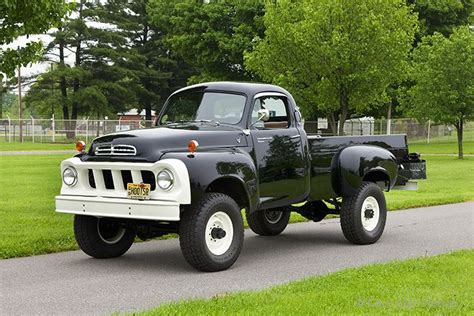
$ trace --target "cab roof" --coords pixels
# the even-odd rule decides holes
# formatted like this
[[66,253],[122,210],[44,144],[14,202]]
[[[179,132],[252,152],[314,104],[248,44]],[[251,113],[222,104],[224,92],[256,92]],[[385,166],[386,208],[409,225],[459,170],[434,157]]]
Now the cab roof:
[[237,82],[207,82],[189,86],[178,90],[171,95],[188,91],[225,91],[232,92],[243,93],[251,97],[258,93],[265,92],[279,92],[284,94],[289,95],[288,91],[278,86],[270,84],[259,83]]

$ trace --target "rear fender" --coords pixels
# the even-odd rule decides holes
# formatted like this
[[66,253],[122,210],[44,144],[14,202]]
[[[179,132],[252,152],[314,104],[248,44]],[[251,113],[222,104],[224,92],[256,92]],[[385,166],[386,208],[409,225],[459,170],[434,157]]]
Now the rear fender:
[[349,196],[354,194],[361,185],[364,180],[377,182],[379,180],[387,182],[386,189],[389,190],[393,187],[397,179],[398,165],[395,156],[389,151],[381,147],[366,145],[355,145],[343,149],[339,154],[337,162],[338,168],[336,183],[339,184],[334,186],[338,188],[338,193],[342,196]]

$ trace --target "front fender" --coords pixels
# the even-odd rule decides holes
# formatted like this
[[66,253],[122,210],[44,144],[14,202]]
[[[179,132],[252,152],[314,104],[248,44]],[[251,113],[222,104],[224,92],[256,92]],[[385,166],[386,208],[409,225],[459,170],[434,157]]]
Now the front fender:
[[254,162],[248,153],[237,149],[224,149],[220,150],[205,152],[197,152],[192,155],[187,152],[172,152],[164,154],[161,159],[175,158],[183,161],[188,169],[191,187],[191,199],[192,203],[198,202],[206,192],[210,184],[216,180],[226,178],[230,178],[238,180],[246,191],[250,209],[252,210],[258,207],[259,200],[257,174]]
[[395,156],[389,151],[381,147],[366,145],[357,145],[353,146],[347,147],[340,152],[338,158],[338,176],[337,182],[340,195],[347,196],[353,195],[361,185],[366,175],[372,172],[382,172],[388,177],[389,183],[389,188],[393,187],[396,181],[398,170],[398,165]]

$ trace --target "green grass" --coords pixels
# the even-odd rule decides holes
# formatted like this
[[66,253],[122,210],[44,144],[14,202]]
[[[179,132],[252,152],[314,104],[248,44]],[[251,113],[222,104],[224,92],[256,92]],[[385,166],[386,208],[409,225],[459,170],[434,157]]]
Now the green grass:
[[384,264],[372,265],[354,269],[345,270],[324,276],[311,278],[261,291],[245,292],[227,295],[220,295],[210,299],[185,301],[167,304],[152,310],[134,315],[227,315],[231,314],[260,315],[310,315],[368,314],[372,315],[389,314],[472,314],[474,309],[474,250],[468,250],[432,257],[426,257]]
[[[70,155],[14,155],[12,156],[0,156],[0,213],[1,219],[0,224],[0,258],[7,258],[32,255],[77,249],[72,230],[72,216],[68,215],[55,213],[54,198],[59,192],[61,184],[59,169],[59,162]],[[387,203],[390,210],[422,206],[459,202],[474,200],[474,157],[469,157],[462,161],[458,160],[454,157],[427,156],[428,180],[420,182],[419,191],[394,191],[387,194]],[[304,221],[302,217],[297,214],[292,214],[291,222]]]
[[402,209],[416,207],[462,202],[474,200],[474,157],[467,157],[461,160],[451,156],[430,156],[425,158],[427,162],[427,180],[419,181],[419,187],[417,191],[402,191],[396,190],[386,193],[387,205],[390,210]]
[[72,153],[75,149],[75,146],[73,142],[67,143],[36,143],[26,142],[22,143],[16,142],[0,142],[0,151],[21,151],[44,150],[71,150]]
[[71,155],[38,155],[30,156],[16,155],[14,156],[0,156],[0,215],[0,258],[5,258],[32,255],[67,250],[76,248],[72,230],[72,217],[55,214],[54,201],[54,196],[58,194],[61,184],[59,168],[60,161]]
[[[457,142],[434,142],[428,143],[424,142],[424,143],[417,142],[415,143],[410,143],[409,148],[410,152],[418,152],[422,154],[457,154],[458,152]],[[463,148],[464,154],[474,154],[474,141],[464,141],[463,144]]]

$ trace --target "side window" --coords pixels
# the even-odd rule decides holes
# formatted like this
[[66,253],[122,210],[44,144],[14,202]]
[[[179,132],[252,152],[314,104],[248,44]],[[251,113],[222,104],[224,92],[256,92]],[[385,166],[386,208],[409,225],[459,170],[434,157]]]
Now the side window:
[[277,129],[288,128],[290,124],[286,99],[276,96],[267,96],[256,99],[254,105],[252,112],[251,122],[253,123],[258,120],[258,111],[261,109],[265,109],[269,110],[270,116],[269,120],[265,122],[261,121],[254,124],[254,127],[261,129]]

